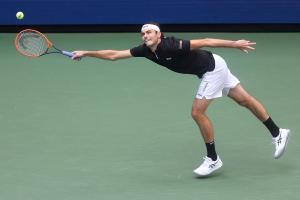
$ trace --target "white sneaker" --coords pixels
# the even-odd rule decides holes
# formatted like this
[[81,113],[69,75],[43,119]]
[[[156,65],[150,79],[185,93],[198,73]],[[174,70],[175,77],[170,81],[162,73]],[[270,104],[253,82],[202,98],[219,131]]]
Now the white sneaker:
[[271,139],[273,140],[272,143],[275,144],[275,149],[274,158],[276,159],[280,158],[283,154],[286,147],[287,146],[288,138],[290,131],[289,129],[280,129],[279,135],[276,137]]
[[210,174],[214,171],[220,168],[223,164],[221,160],[218,155],[216,162],[214,161],[210,158],[206,156],[204,157],[204,161],[196,170],[195,168],[194,173],[198,175],[199,176],[206,176]]

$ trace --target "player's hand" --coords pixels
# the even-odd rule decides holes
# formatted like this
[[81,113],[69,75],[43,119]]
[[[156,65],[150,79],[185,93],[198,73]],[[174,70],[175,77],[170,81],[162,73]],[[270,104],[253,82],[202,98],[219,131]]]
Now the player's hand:
[[73,52],[72,51],[73,55],[72,59],[74,60],[78,60],[77,61],[81,60],[81,58],[85,56],[86,51],[74,51]]
[[249,50],[254,50],[256,49],[252,46],[256,44],[256,42],[252,42],[247,40],[238,40],[236,41],[235,42],[235,47],[245,52],[246,53],[248,53]]

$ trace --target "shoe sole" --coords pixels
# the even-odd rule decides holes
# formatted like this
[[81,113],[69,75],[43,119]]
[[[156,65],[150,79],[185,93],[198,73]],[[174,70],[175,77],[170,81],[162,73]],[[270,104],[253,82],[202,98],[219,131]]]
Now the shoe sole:
[[275,159],[279,159],[284,153],[288,143],[289,137],[289,135],[291,131],[290,130],[287,132],[287,136],[286,141],[284,147],[282,151],[278,156],[274,156]]

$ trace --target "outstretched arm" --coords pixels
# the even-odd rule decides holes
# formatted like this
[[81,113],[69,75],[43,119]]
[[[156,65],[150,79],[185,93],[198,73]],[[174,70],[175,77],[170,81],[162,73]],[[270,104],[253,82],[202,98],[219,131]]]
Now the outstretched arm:
[[94,57],[102,59],[111,60],[123,59],[132,57],[132,56],[129,49],[127,50],[108,50],[90,51],[77,51],[71,52],[75,55],[71,58],[77,60],[83,57]]
[[256,49],[252,46],[256,44],[257,43],[246,40],[240,40],[234,41],[230,40],[214,39],[210,38],[207,38],[203,39],[199,39],[191,40],[190,43],[190,48],[193,49],[204,47],[222,47],[233,48],[237,48],[247,53],[248,53],[249,50],[253,50]]

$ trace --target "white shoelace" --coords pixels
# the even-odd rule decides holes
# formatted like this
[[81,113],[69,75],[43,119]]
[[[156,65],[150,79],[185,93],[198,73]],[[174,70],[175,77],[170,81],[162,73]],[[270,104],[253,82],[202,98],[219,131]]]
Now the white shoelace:
[[280,134],[275,138],[272,138],[272,143],[276,145],[280,145],[281,141],[282,143],[282,138]]
[[218,160],[214,161],[210,158],[206,156],[207,157],[202,158],[204,159],[204,161],[203,165],[208,167],[211,168],[212,168],[216,165],[217,161]]

